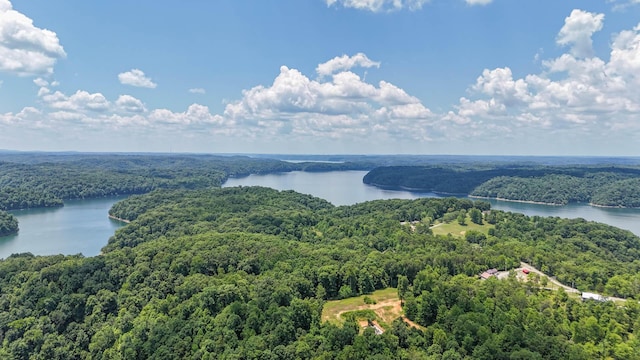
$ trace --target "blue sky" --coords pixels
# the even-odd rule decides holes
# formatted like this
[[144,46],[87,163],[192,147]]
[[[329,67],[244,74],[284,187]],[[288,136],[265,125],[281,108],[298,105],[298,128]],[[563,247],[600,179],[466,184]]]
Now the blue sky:
[[134,151],[233,153],[358,153],[576,155],[640,155],[640,0],[550,0],[528,1],[496,0],[228,0],[176,3],[142,0],[137,1],[69,2],[50,0],[0,0],[0,148],[22,150]]

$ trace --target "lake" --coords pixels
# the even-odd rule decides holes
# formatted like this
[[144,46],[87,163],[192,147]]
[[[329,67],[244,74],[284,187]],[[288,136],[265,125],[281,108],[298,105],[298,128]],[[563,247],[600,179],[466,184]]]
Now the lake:
[[9,211],[18,219],[20,229],[19,234],[0,238],[0,258],[5,258],[14,253],[30,252],[35,255],[76,254],[81,253],[86,256],[94,256],[99,254],[102,247],[106,245],[108,240],[123,223],[108,218],[108,211],[114,203],[127,197],[111,197],[98,199],[65,201],[65,207]]
[[[30,252],[35,255],[74,254],[81,253],[86,256],[95,256],[107,244],[108,240],[123,223],[108,218],[108,211],[114,203],[127,197],[113,197],[97,199],[65,201],[65,207],[11,211],[19,220],[20,232],[16,235],[0,238],[0,258],[5,258],[13,253]],[[405,191],[384,190],[361,183],[366,171],[339,171],[320,173],[295,172],[264,175],[252,175],[247,177],[230,179],[222,186],[263,186],[281,190],[293,190],[326,199],[336,205],[349,205],[371,200],[396,198],[405,199],[413,199],[425,197],[441,197],[433,193],[417,193]],[[562,206],[553,206],[489,200],[493,208],[507,211],[520,212],[530,216],[556,216],[568,218],[581,218],[605,223],[625,229],[640,235],[640,209],[606,209],[577,204]]]
[[[235,186],[261,186],[273,188],[279,190],[293,190],[325,199],[336,205],[349,205],[371,200],[396,198],[403,199],[413,199],[425,197],[443,197],[437,194],[402,191],[385,190],[364,184],[362,180],[367,171],[338,171],[324,173],[296,172],[261,175],[252,175],[241,178],[231,178],[222,186],[226,187]],[[588,220],[601,222],[631,231],[640,236],[640,209],[616,209],[592,207],[586,204],[572,204],[564,206],[554,206],[492,200],[484,200],[491,203],[493,209],[523,213],[529,216],[554,216],[566,218],[583,218]]]

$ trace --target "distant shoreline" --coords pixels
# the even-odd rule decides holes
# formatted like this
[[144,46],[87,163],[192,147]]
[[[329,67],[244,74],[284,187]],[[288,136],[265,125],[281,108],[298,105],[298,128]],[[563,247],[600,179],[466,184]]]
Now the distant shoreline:
[[601,208],[616,209],[640,209],[640,207],[629,207],[620,205],[616,206],[608,205],[602,205],[594,203],[589,203],[590,206]]
[[372,186],[383,190],[398,191],[403,191],[423,193],[432,193],[438,195],[442,195],[449,196],[458,197],[469,196],[465,193],[456,193],[444,192],[426,189],[420,188],[414,188],[400,185],[398,186],[387,186],[375,183],[368,183],[363,181],[364,185]]
[[127,223],[127,224],[131,222],[132,221],[128,220],[114,216],[110,214],[107,216],[111,219],[125,223]]
[[491,197],[478,196],[472,195],[468,195],[469,198],[482,199],[498,200],[499,201],[514,202],[530,204],[542,205],[553,206],[564,206],[567,204],[562,204],[543,202],[536,201],[516,200],[503,198]]

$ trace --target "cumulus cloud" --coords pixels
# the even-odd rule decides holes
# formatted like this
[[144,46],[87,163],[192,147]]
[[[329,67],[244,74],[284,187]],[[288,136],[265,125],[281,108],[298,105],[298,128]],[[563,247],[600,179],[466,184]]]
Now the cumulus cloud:
[[375,12],[386,11],[392,11],[406,9],[413,11],[421,9],[424,4],[429,2],[429,0],[325,0],[328,6],[339,5],[344,7]]
[[356,55],[352,56],[345,55],[339,56],[317,66],[316,71],[320,77],[328,76],[340,71],[350,70],[355,67],[369,68],[373,67],[380,68],[380,63],[369,59],[364,53],[357,53]]
[[129,95],[120,95],[118,99],[116,100],[115,104],[117,108],[123,112],[132,113],[142,113],[146,111],[145,107],[141,100]]
[[172,124],[187,127],[206,128],[210,126],[212,130],[216,127],[229,125],[228,121],[221,116],[216,114],[212,114],[207,106],[196,104],[191,104],[185,112],[176,112],[166,109],[158,109],[154,110],[149,114],[148,118],[151,123]]
[[42,96],[42,99],[46,102],[48,106],[54,109],[61,110],[79,112],[104,112],[110,109],[111,103],[100,93],[91,93],[79,90],[71,96],[67,96],[58,90],[52,94],[47,94]]
[[600,14],[592,13],[577,9],[574,9],[571,13],[565,20],[565,24],[561,29],[557,38],[557,43],[564,46],[568,45],[571,46],[571,54],[577,57],[588,57],[593,56],[592,41],[592,35],[596,32],[601,30],[603,26],[604,14]]
[[42,78],[37,78],[33,80],[34,84],[35,84],[40,87],[45,87],[49,86],[49,82],[46,80]]
[[3,114],[0,113],[0,125],[7,126],[14,126],[28,128],[41,128],[46,127],[45,122],[42,121],[42,113],[40,110],[33,107],[24,107],[20,112],[16,113],[11,113],[11,112]]
[[203,88],[193,88],[189,89],[189,92],[193,94],[205,94],[206,92],[207,91]]
[[465,0],[465,2],[469,5],[485,5],[489,4],[494,0]]
[[[140,131],[164,131],[168,133],[184,129],[188,133],[223,134],[227,137],[258,140],[279,139],[285,134],[289,140],[304,141],[309,138],[342,140],[347,139],[382,138],[400,141],[408,136],[419,141],[427,140],[431,134],[436,116],[417,98],[409,94],[399,86],[386,81],[370,83],[349,70],[354,67],[379,67],[380,63],[370,60],[365,54],[338,57],[319,65],[317,73],[326,76],[314,80],[297,69],[281,66],[279,74],[270,85],[259,85],[243,91],[240,99],[227,103],[220,114],[213,113],[206,105],[192,104],[184,112],[167,109],[148,109],[142,101],[130,95],[121,95],[113,101],[102,94],[79,90],[70,95],[63,92],[51,89],[51,82],[38,78],[33,82],[40,87],[41,117],[53,128],[83,127],[97,129],[129,129],[133,132]],[[17,114],[4,114],[3,123],[17,119]]]
[[413,127],[419,127],[426,131],[431,125],[434,114],[415,97],[410,95],[398,86],[382,80],[377,84],[368,83],[347,69],[357,65],[379,66],[379,64],[371,61],[363,53],[352,57],[345,56],[336,58],[318,66],[317,73],[331,75],[331,80],[318,79],[314,81],[298,70],[282,66],[279,74],[270,86],[257,86],[244,92],[241,100],[227,104],[223,115],[247,126],[257,127],[270,134],[289,134],[303,136],[322,136],[330,138],[339,138],[352,135],[363,136],[375,133],[387,135],[400,129],[405,129],[404,136],[423,136],[417,131],[409,131]]
[[566,21],[558,36],[558,42],[572,46],[568,52],[552,59],[542,61],[543,71],[538,74],[532,74],[519,78],[514,77],[512,70],[508,67],[484,70],[469,90],[471,98],[462,97],[455,110],[444,115],[442,119],[452,124],[470,124],[476,126],[490,124],[503,124],[516,127],[563,130],[570,129],[595,134],[622,129],[640,131],[640,124],[636,121],[640,113],[640,25],[614,35],[608,60],[593,56],[591,34],[602,28],[603,15],[574,10]]
[[[52,129],[68,129],[71,125],[76,131],[81,131],[80,127],[97,130],[110,130],[127,129],[134,132],[153,133],[172,133],[177,130],[182,130],[217,134],[231,134],[233,120],[225,118],[217,114],[212,114],[208,107],[194,103],[184,111],[174,111],[167,109],[156,109],[148,110],[144,103],[139,99],[128,94],[121,95],[114,101],[109,99],[101,93],[93,93],[83,90],[79,90],[69,96],[61,91],[52,91],[49,87],[54,85],[42,79],[37,79],[33,82],[41,86],[39,93],[42,109],[26,108],[18,113],[10,113],[0,114],[0,125],[12,125],[19,124],[25,128],[44,127]],[[30,119],[34,121],[25,121]]]
[[52,31],[36,27],[31,19],[25,15],[13,9],[10,0],[0,0],[0,71],[12,73],[23,76],[51,74],[55,63],[58,59],[66,57],[66,53],[60,43],[56,33]]
[[152,88],[152,89],[157,87],[157,84],[152,81],[149,77],[147,77],[143,71],[138,69],[132,69],[132,70],[118,74],[118,78],[121,84],[126,85],[134,86],[135,87]]

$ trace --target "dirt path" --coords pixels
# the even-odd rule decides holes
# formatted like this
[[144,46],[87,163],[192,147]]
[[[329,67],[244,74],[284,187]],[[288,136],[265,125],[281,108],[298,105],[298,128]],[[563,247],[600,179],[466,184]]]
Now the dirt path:
[[415,323],[407,318],[402,314],[403,310],[402,309],[400,300],[389,300],[374,304],[365,304],[348,310],[344,310],[340,311],[335,315],[338,320],[340,319],[342,314],[353,311],[362,310],[372,310],[381,318],[386,321],[389,321],[385,317],[385,315],[392,314],[396,316],[393,318],[401,317],[404,322],[410,326],[420,330],[424,330],[425,328]]
[[392,307],[394,311],[396,309],[400,315],[402,311],[399,300],[390,300],[372,304],[366,304],[347,310],[343,310],[336,313],[336,318],[339,320],[344,313],[353,311],[362,310],[376,310],[381,309],[387,307]]
[[403,321],[409,325],[410,326],[420,330],[424,330],[426,328],[422,326],[415,323],[409,319],[404,316],[402,316]]

